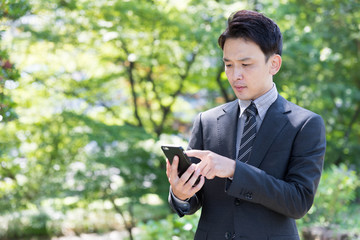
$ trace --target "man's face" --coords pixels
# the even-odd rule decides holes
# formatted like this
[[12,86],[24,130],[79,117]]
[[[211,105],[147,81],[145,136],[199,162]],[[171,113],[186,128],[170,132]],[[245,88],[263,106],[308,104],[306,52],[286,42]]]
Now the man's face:
[[272,76],[274,75],[272,69],[273,56],[270,57],[266,63],[265,60],[265,56],[258,45],[251,41],[247,41],[241,38],[230,38],[225,41],[223,52],[223,58],[225,65],[225,72],[229,82],[238,98],[242,100],[254,100],[262,95],[271,89],[273,85],[273,81]]

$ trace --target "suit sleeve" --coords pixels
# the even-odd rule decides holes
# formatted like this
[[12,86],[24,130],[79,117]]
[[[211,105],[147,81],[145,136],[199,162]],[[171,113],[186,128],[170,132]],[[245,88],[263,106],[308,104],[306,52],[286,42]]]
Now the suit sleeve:
[[[286,173],[284,177],[280,179],[266,173],[266,171],[244,163],[237,161],[233,180],[228,182],[225,189],[228,194],[234,197],[262,205],[274,211],[289,217],[297,219],[303,217],[308,211],[312,205],[320,178],[322,170],[326,144],[325,135],[325,128],[322,118],[318,115],[311,115],[299,126],[292,145]],[[284,141],[289,141],[292,139],[284,139]],[[272,159],[266,159],[266,161],[272,161]]]
[[[171,192],[171,188],[170,190],[168,200],[169,203],[171,208],[181,217],[185,215],[190,215],[195,213],[202,205],[202,195],[203,197],[202,190],[201,190],[188,200],[186,205],[180,206],[174,198],[173,194]],[[203,149],[202,138],[201,116],[201,112],[196,118],[194,122],[191,137],[189,143],[188,149]],[[196,158],[191,158],[191,162],[197,163],[199,160],[194,159]]]

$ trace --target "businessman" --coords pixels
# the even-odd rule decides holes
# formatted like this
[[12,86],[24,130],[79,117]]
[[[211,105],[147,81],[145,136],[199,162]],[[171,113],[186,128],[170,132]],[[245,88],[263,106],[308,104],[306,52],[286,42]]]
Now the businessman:
[[[225,74],[238,99],[199,114],[194,122],[188,149],[187,154],[194,162],[180,178],[177,173],[178,157],[173,158],[173,164],[167,163],[167,174],[170,184],[169,204],[180,216],[192,214],[202,207],[201,215],[195,236],[195,240],[244,239],[258,240],[265,239],[291,240],[299,238],[295,220],[304,216],[312,205],[322,170],[326,145],[324,124],[321,117],[284,99],[278,92],[272,77],[281,69],[282,37],[279,27],[272,20],[257,12],[243,10],[230,15],[226,29],[219,37],[218,42],[223,51],[223,60],[225,64]],[[197,185],[193,185],[199,176],[201,180]]]

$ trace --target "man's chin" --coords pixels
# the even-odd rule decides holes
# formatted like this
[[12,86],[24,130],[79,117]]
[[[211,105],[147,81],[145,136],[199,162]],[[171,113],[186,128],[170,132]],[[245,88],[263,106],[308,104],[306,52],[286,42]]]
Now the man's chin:
[[248,101],[252,100],[252,97],[244,94],[236,94],[237,98],[243,101]]

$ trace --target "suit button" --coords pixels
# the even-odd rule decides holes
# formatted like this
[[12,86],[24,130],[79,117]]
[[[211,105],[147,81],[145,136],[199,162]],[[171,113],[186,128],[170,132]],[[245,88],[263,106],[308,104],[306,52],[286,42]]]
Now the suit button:
[[252,200],[252,193],[248,192],[249,193],[246,193],[245,197],[250,200]]
[[236,198],[234,202],[235,206],[239,206],[241,204],[241,200],[237,198]]
[[231,239],[232,238],[232,234],[230,232],[226,232],[225,235],[225,239]]

